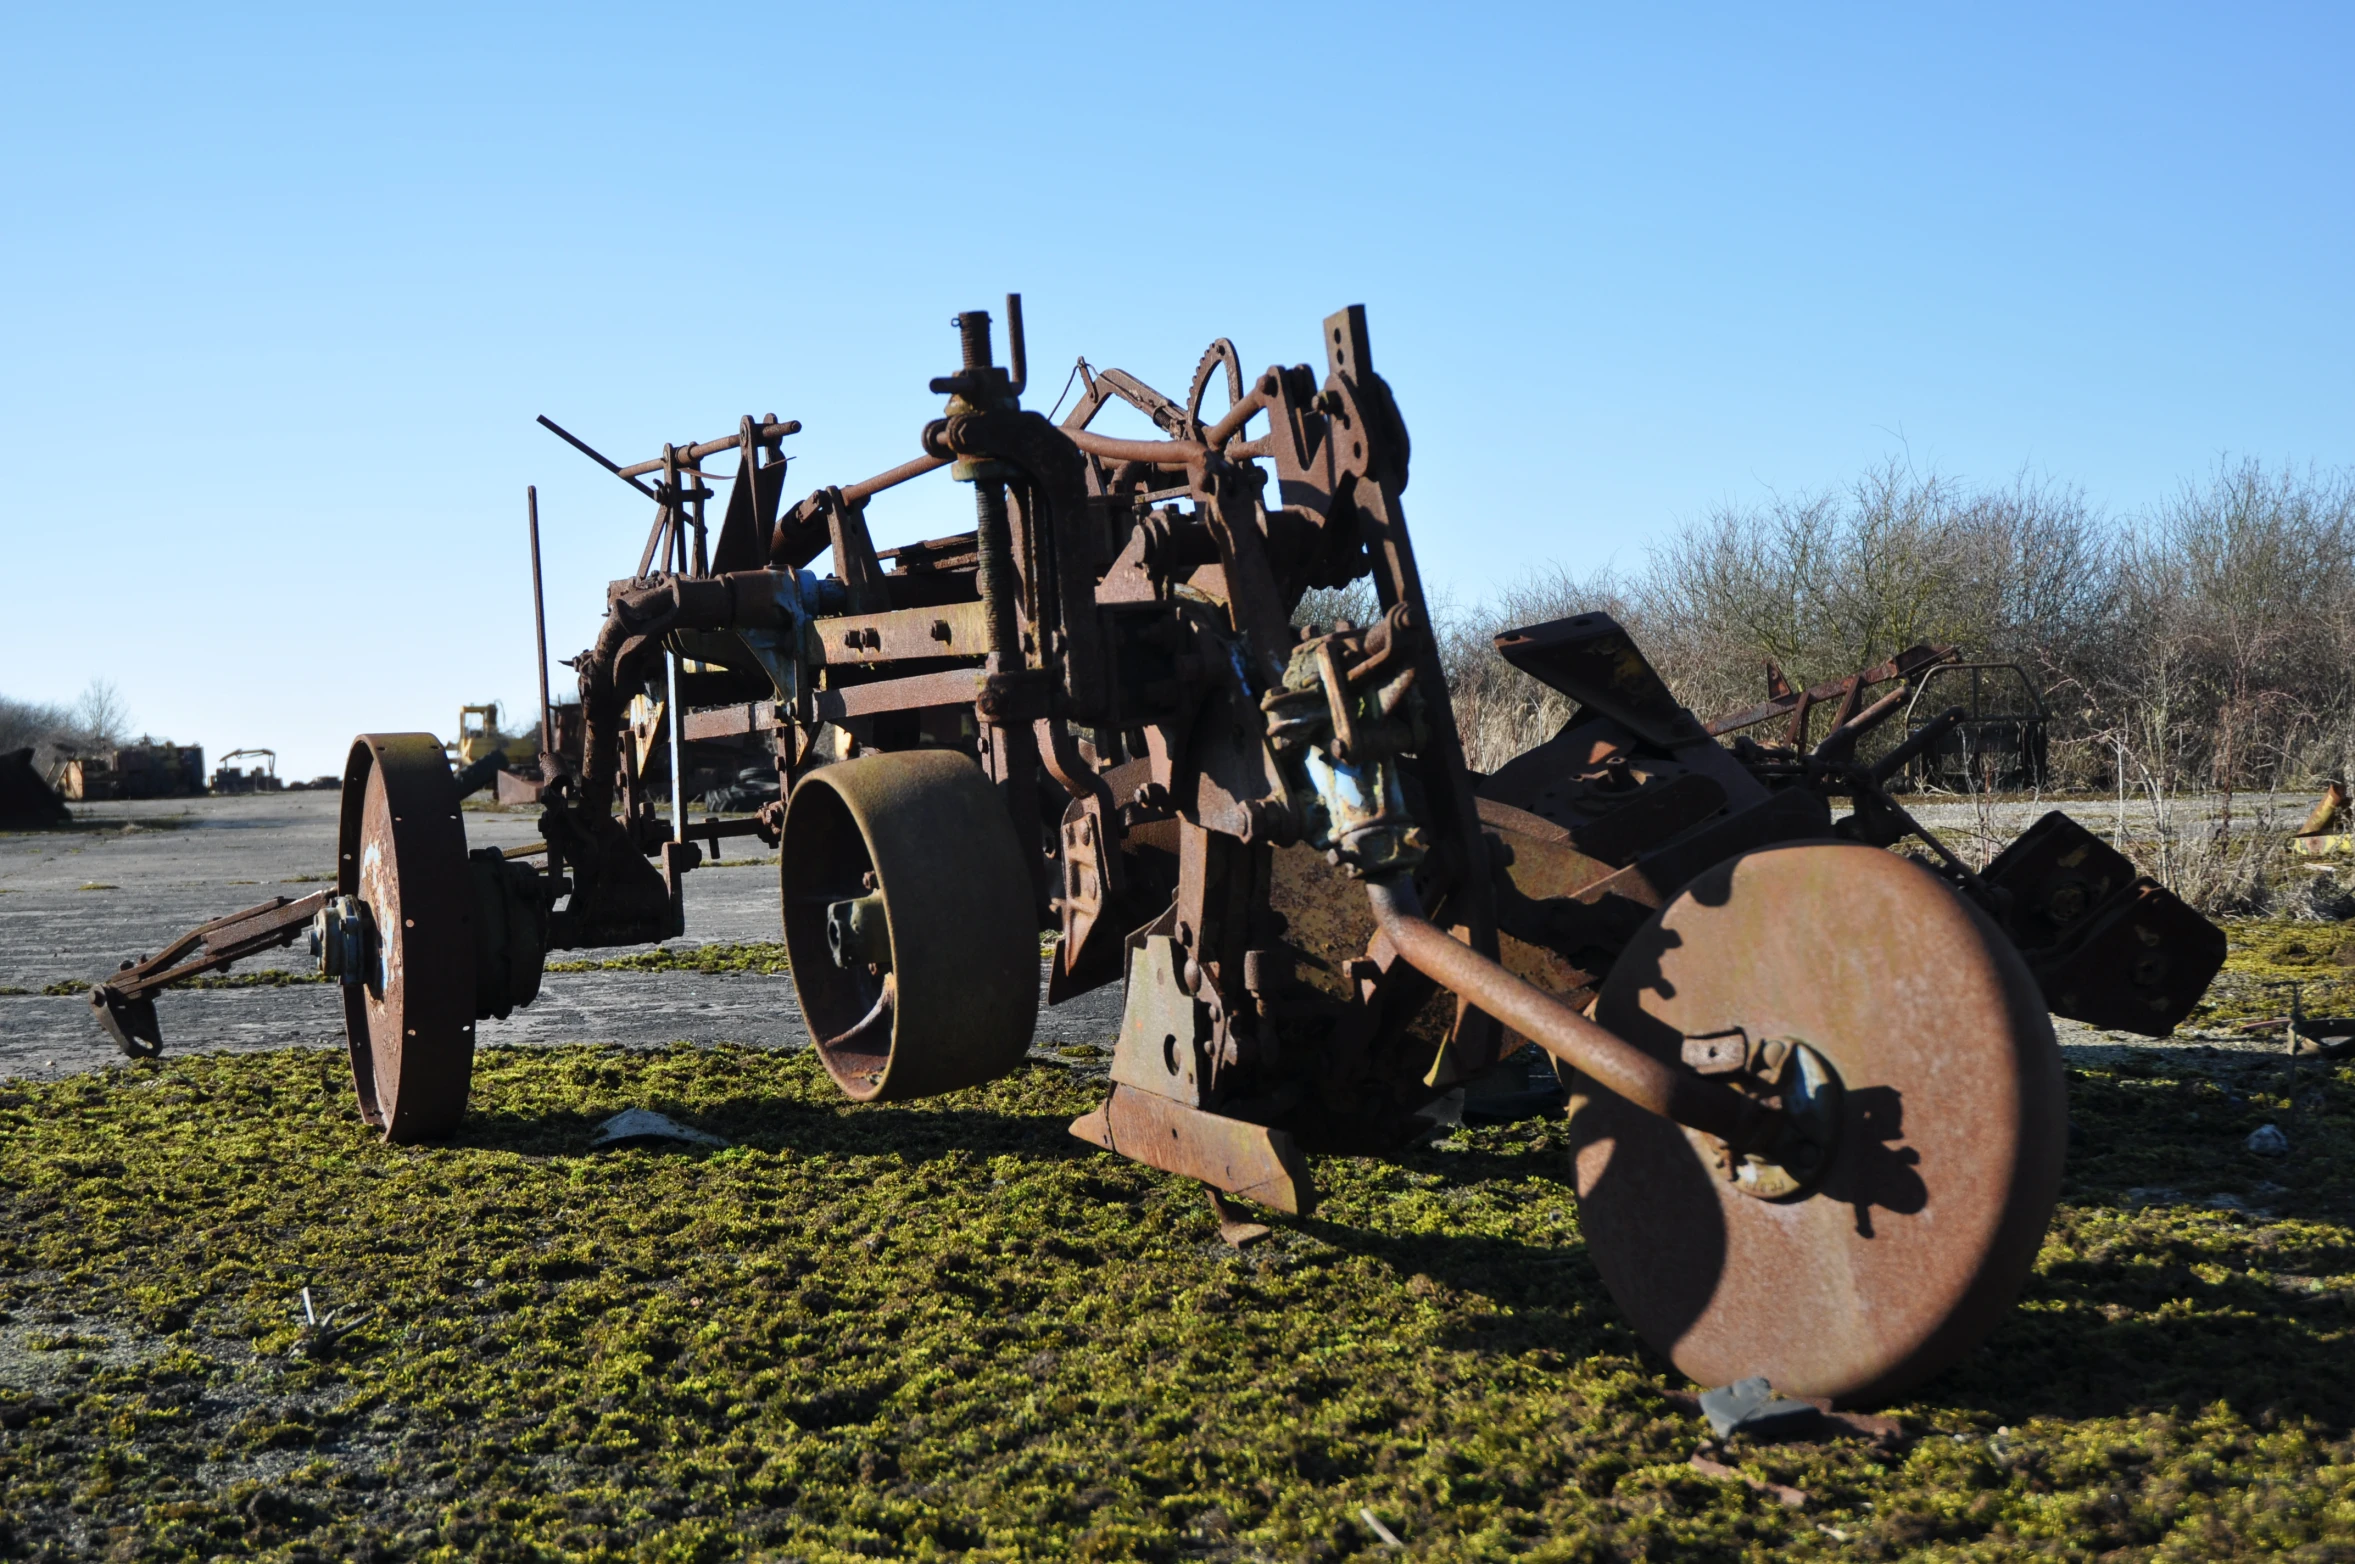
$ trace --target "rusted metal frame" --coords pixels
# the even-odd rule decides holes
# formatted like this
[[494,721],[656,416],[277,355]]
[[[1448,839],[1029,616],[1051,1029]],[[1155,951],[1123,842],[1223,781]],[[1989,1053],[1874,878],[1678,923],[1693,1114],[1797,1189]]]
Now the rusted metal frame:
[[1203,438],[1215,449],[1219,442],[1207,441],[1201,417],[1201,407],[1213,373],[1222,365],[1227,371],[1230,411],[1244,399],[1245,393],[1239,356],[1231,340],[1221,337],[1212,342],[1199,360],[1190,386],[1186,409],[1187,432],[1197,438]]
[[[692,573],[700,577],[710,574],[706,524],[706,506],[713,492],[697,472],[695,488],[689,496],[689,515],[693,531]],[[686,541],[683,536],[680,541],[681,573],[688,572]]]
[[1009,557],[1013,562],[1013,578],[1018,584],[1014,607],[1026,668],[1035,673],[1051,673],[1055,665],[1050,638],[1052,606],[1043,600],[1051,564],[1044,555],[1048,546],[1044,528],[1036,524],[1038,512],[1026,475],[1009,477],[1004,485],[1008,520]]
[[1127,372],[1114,368],[1103,371],[1092,380],[1093,401],[1086,418],[1074,423],[1067,419],[1064,428],[1073,435],[1085,430],[1095,414],[1109,400],[1102,393],[1109,392],[1143,413],[1160,429],[1173,436],[1183,435],[1187,428],[1186,415],[1176,402]]
[[753,420],[748,416],[741,420],[739,438],[742,455],[730,482],[728,498],[711,548],[710,569],[715,572],[743,569],[766,563],[787,464],[781,453],[772,460],[762,460],[770,451],[758,441]]
[[[1085,430],[1066,431],[1080,450],[1102,460],[1139,463],[1157,468],[1188,469],[1198,465],[1207,453],[1219,453],[1241,460],[1271,455],[1272,447],[1261,441],[1242,446],[1229,445],[1226,440],[1177,438],[1165,441],[1134,440],[1101,435]],[[1271,406],[1274,400],[1254,393],[1236,406],[1247,417]],[[1224,420],[1212,432],[1230,437],[1241,424],[1228,428]]]
[[1217,544],[1228,587],[1230,612],[1236,629],[1253,653],[1251,698],[1279,684],[1293,638],[1283,592],[1268,555],[1257,486],[1247,481],[1241,469],[1220,459],[1205,461],[1195,480],[1209,495],[1203,514]]
[[851,612],[869,613],[887,610],[890,605],[888,590],[883,581],[883,570],[865,522],[863,503],[848,501],[839,489],[823,490],[827,497],[826,513],[837,578],[844,583]]
[[1031,568],[1028,582],[1041,662],[1057,671],[1069,717],[1089,721],[1105,712],[1107,701],[1102,634],[1096,611],[1095,588],[1098,562],[1088,528],[1085,464],[1069,435],[1032,412],[981,412],[952,418],[943,438],[961,454],[1006,462],[1027,476],[1027,497],[1021,516]]
[[865,666],[922,658],[986,656],[990,648],[990,625],[985,605],[975,600],[931,607],[831,616],[811,622],[805,635],[805,658],[815,666]]
[[1233,403],[1225,414],[1204,433],[1205,443],[1213,449],[1222,451],[1234,459],[1265,455],[1256,442],[1242,446],[1232,445],[1232,439],[1252,417],[1274,406],[1275,394],[1264,381]]
[[[1414,661],[1430,728],[1417,767],[1446,850],[1434,879],[1445,886],[1450,921],[1466,931],[1470,949],[1493,964],[1499,949],[1495,892],[1477,807],[1416,561],[1398,496],[1405,480],[1405,451],[1387,449],[1396,417],[1373,365],[1364,309],[1354,305],[1323,322],[1328,373],[1318,405],[1328,410],[1323,450],[1333,477],[1329,515],[1350,514],[1375,563],[1374,578],[1384,607],[1405,606],[1416,638]],[[1466,1074],[1489,1063],[1494,1036],[1468,1013],[1460,1014],[1454,1040],[1458,1069]],[[1387,411],[1376,417],[1374,402]]]
[[798,433],[802,427],[798,420],[763,420],[755,424],[747,415],[739,431],[730,435],[681,447],[665,446],[665,456],[624,467],[612,468],[616,475],[628,479],[668,469],[668,463],[675,459],[693,464],[705,457],[734,449],[743,449],[748,432],[759,446],[777,447],[783,438]]
[[539,702],[541,773],[544,779],[557,775],[559,757],[555,752],[549,678],[538,510],[535,486],[527,486],[527,509],[532,578]]
[[685,828],[684,839],[713,842],[715,857],[717,852],[716,843],[722,839],[743,836],[767,836],[768,830],[765,822],[755,816],[729,820],[709,818],[699,824],[691,823]]
[[[1078,924],[1081,913],[1093,921],[1118,904],[1125,889],[1117,802],[1099,771],[1087,763],[1067,722],[1056,716],[1034,719],[1034,736],[1047,770],[1079,806],[1084,842],[1070,842],[1068,829],[1060,850],[1069,863],[1083,857],[1096,882],[1095,906],[1074,908],[1067,900],[1062,919],[1068,938],[1063,954],[1066,971],[1074,970],[1093,927]],[[1068,897],[1073,888],[1067,883],[1064,889]]]
[[975,481],[977,562],[976,587],[984,618],[989,672],[1000,675],[1017,672],[1027,665],[1020,644],[1019,608],[1020,586],[1013,567],[1011,525],[1003,481],[988,476]]
[[[1831,722],[1832,729],[1836,731],[1854,715],[1864,685],[1859,676],[1852,675],[1841,683]],[[1793,749],[1807,749],[1813,703],[1803,699],[1795,711],[1785,740]]]
[[1811,710],[1817,698],[1811,690],[1800,692],[1792,709],[1790,721],[1784,739],[1785,745],[1794,750],[1802,748],[1807,732]]
[[972,706],[982,691],[985,675],[979,667],[856,684],[813,692],[811,698],[813,721],[838,724],[851,719],[880,713],[952,706]]
[[657,491],[657,512],[644,546],[634,579],[645,580],[652,573],[657,559],[667,557],[669,537],[673,528],[679,491],[677,481],[675,449],[665,446],[664,478]]
[[671,577],[617,597],[593,647],[576,662],[580,675],[584,733],[584,772],[579,793],[581,807],[593,816],[610,812],[619,757],[623,691],[639,658],[675,629],[718,630],[736,624],[740,610],[750,615],[754,599],[765,593],[773,606],[776,580],[771,572],[755,571],[701,579]]
[[761,734],[773,731],[779,725],[779,713],[775,701],[761,701],[706,709],[682,714],[683,739],[690,743]]
[[1831,726],[1835,731],[1846,724],[1855,716],[1860,705],[1864,685],[1859,677],[1851,676],[1844,684],[1842,695],[1831,719]]
[[1722,1083],[1659,1060],[1447,934],[1423,916],[1411,885],[1403,880],[1368,882],[1368,893],[1382,934],[1406,962],[1503,1023],[1591,1081],[1646,1112],[1719,1137],[1739,1152],[1767,1152],[1783,1138],[1788,1123],[1782,1114]]
[[1197,464],[1204,456],[1206,448],[1201,442],[1183,438],[1164,441],[1135,440],[1101,435],[1082,430],[1067,432],[1075,445],[1085,453],[1107,460],[1140,462],[1158,467],[1185,469]]
[[1233,1025],[1237,1003],[1247,997],[1243,969],[1251,935],[1252,892],[1259,884],[1258,861],[1268,849],[1201,826],[1180,816],[1178,890],[1173,904],[1175,937],[1188,958],[1186,984],[1207,1011],[1211,1034],[1207,1048],[1214,1088],[1228,1066],[1240,1062],[1240,1042]]
[[[1023,855],[1034,876],[1034,892],[1042,916],[1052,893],[1046,882],[1046,861],[1041,853],[1036,774],[1039,759],[1025,699],[1029,668],[1020,637],[1021,582],[1016,575],[1005,480],[985,463],[972,473],[976,518],[976,587],[987,631],[984,683],[974,707],[982,733],[978,749],[986,772],[1000,788]],[[987,312],[969,311],[957,315],[963,365],[959,375],[934,380],[933,389],[952,395],[951,412],[970,415],[973,410],[1011,402],[1003,393],[1005,378],[993,365]],[[926,429],[925,448],[935,454],[953,453],[944,442],[949,420]]]
[[923,474],[951,464],[952,456],[931,452],[871,478],[838,489],[822,490],[776,519],[768,541],[768,556],[773,564],[800,566],[833,539],[830,530],[823,543],[804,537],[813,517],[836,495],[843,507],[860,508],[873,496]]
[[1852,677],[1864,688],[1897,679],[1909,679],[1932,667],[1958,660],[1960,652],[1953,646],[1922,644],[1911,647],[1884,662],[1855,675],[1829,681],[1720,716],[1703,725],[1712,737],[1728,734],[1791,712],[1795,706],[1815,704],[1841,696]]
[[[1190,467],[1198,463],[1205,451],[1221,451],[1252,415],[1273,405],[1278,391],[1269,383],[1277,372],[1271,370],[1247,392],[1242,385],[1239,359],[1230,341],[1221,338],[1203,355],[1185,407],[1122,370],[1108,370],[1090,380],[1088,393],[1064,420],[1061,429],[1088,454],[1106,460],[1136,462],[1158,467]],[[1109,399],[1107,392],[1131,403],[1171,437],[1168,441],[1141,441],[1091,434],[1087,427]],[[1200,403],[1210,371],[1223,362],[1228,368],[1232,394],[1230,410],[1206,430],[1199,420]]]
[[1108,401],[1108,390],[1083,355],[1076,362],[1075,371],[1081,383],[1082,393],[1069,412],[1064,415],[1059,426],[1067,431],[1087,428],[1097,414]]
[[1902,688],[1891,692],[1860,712],[1848,712],[1848,702],[1841,709],[1848,714],[1839,717],[1832,729],[1812,752],[1815,758],[1827,761],[1844,760],[1852,756],[1862,737],[1895,713],[1906,700],[1908,692]]
[[842,488],[840,492],[848,503],[859,504],[879,493],[949,464],[950,459],[927,454],[911,460],[876,476]]

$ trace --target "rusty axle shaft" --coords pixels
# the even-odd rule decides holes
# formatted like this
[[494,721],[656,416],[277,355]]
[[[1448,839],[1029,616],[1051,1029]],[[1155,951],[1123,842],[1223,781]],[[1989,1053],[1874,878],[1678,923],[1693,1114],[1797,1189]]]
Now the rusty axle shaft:
[[1424,917],[1411,882],[1403,878],[1368,881],[1368,895],[1381,931],[1402,959],[1606,1090],[1649,1113],[1719,1137],[1737,1152],[1768,1152],[1780,1143],[1789,1127],[1785,1116],[1723,1083],[1661,1061],[1454,938]]

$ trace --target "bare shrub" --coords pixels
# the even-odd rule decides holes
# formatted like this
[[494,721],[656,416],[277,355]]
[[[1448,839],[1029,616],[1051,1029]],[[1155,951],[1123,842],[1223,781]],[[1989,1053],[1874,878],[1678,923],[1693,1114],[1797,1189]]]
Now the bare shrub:
[[127,709],[114,685],[95,679],[71,707],[0,696],[0,753],[31,747],[35,768],[45,773],[67,757],[118,747],[124,740],[128,726]]
[[1541,568],[1482,604],[1440,613],[1443,657],[1468,758],[1487,771],[1559,729],[1569,703],[1506,666],[1490,644],[1497,631],[1600,608],[1628,624],[1681,701],[1705,717],[1762,699],[1770,660],[1797,685],[1841,678],[1920,641],[1957,644],[1969,659],[2019,663],[2047,702],[2056,786],[2116,793],[2121,841],[2132,838],[2168,884],[2203,907],[2259,908],[2279,883],[2285,814],[2268,795],[2355,773],[2355,473],[2278,469],[2228,462],[2147,514],[2112,523],[2074,487],[2023,477],[1983,490],[1890,461],[1842,489],[1719,509],[1675,531],[1635,574],[1581,576],[1558,564]]

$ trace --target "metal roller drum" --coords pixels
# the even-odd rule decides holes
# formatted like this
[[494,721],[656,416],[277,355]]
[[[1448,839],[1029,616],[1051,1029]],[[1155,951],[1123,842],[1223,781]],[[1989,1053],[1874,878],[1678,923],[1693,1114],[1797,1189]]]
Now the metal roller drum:
[[1038,928],[1030,876],[998,792],[971,759],[950,750],[920,750],[865,756],[814,771],[795,786],[780,843],[784,938],[798,997],[825,1066],[847,1095],[858,1101],[906,1100],[979,1084],[1005,1074],[1024,1058],[1035,1026],[1039,978]]

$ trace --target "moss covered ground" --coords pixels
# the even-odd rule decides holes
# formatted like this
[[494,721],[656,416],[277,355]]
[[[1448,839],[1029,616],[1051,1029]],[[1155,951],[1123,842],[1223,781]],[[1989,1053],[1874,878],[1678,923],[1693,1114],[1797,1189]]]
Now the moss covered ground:
[[2220,919],[2230,936],[2225,968],[2185,1025],[2194,1028],[2229,1027],[2239,1023],[2288,1012],[2291,982],[2299,985],[2304,1013],[2317,1016],[2355,1017],[2355,930],[2343,924],[2305,919]]
[[[1422,1558],[2355,1558],[2355,1360],[2346,1337],[2355,1313],[2355,1072],[2227,1053],[2142,1054],[2071,1080],[2075,1141],[2066,1200],[2022,1305],[1969,1360],[1890,1413],[1902,1440],[1710,1447],[1681,1380],[1622,1325],[1581,1250],[1558,1125],[1540,1121],[1458,1132],[1395,1163],[1323,1160],[1324,1207],[1246,1251],[1227,1249],[1197,1189],[1087,1148],[1064,1130],[1101,1090],[1085,1071],[1038,1063],[988,1088],[901,1107],[846,1106],[807,1055],[682,1048],[650,1054],[582,1048],[486,1051],[465,1131],[441,1147],[386,1148],[355,1117],[341,1059],[319,1051],[174,1058],[0,1092],[0,1553],[32,1557],[1323,1559],[1391,1556],[1366,1511]],[[640,1104],[728,1137],[731,1148],[586,1150],[595,1122]],[[2240,1146],[2260,1121],[2289,1132],[2291,1156],[2264,1161]],[[1705,1450],[1737,1475],[1712,1477],[1689,1463]],[[1799,1489],[1796,1508],[1751,1481]]]
[[546,965],[549,972],[618,971],[781,974],[790,971],[782,943],[752,941],[656,947],[652,949],[609,958],[551,961]]

